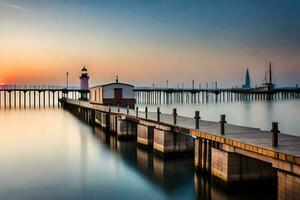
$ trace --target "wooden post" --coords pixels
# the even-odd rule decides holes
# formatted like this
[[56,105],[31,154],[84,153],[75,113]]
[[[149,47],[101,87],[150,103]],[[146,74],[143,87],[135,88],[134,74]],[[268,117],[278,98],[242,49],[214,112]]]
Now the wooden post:
[[160,122],[160,116],[161,112],[160,111],[160,107],[157,107],[157,121]]
[[31,109],[31,91],[29,89],[29,106]]
[[138,117],[138,107],[136,107],[136,117]]
[[[20,89],[19,91],[19,108],[21,108],[21,103],[22,99],[21,94],[22,96]],[[5,95],[5,92],[4,93]]]
[[278,145],[278,133],[280,133],[280,131],[278,129],[278,122],[272,122],[272,130],[271,128],[272,136],[272,145],[273,147],[277,147]]
[[199,111],[195,111],[195,118],[194,116],[195,120],[195,128],[198,129],[199,129],[199,124],[200,116],[200,112]]
[[26,108],[26,93],[27,91],[25,89],[24,94],[24,108]]
[[94,126],[95,126],[95,110],[91,110],[91,125]]
[[33,98],[34,104],[34,109],[36,106],[36,91],[34,89],[33,93],[34,99]]
[[51,99],[50,95],[51,97],[50,93],[50,89],[48,92],[48,106],[50,109],[50,103]]
[[120,112],[120,108],[118,104],[117,112],[119,113]]
[[52,96],[52,102],[53,100],[52,105],[54,108],[55,106],[55,91],[53,91]]
[[4,90],[4,108],[6,108],[6,90]]
[[11,91],[9,91],[9,108],[11,108]]
[[148,109],[149,108],[145,107],[145,117],[147,120],[148,116]]
[[176,126],[177,122],[177,110],[175,107],[173,110],[173,115],[174,123]]
[[127,106],[127,115],[129,115],[129,106]]
[[[16,91],[14,91],[14,106],[16,109]],[[1,104],[0,102],[0,106],[1,108]],[[1,99],[1,95],[0,97]]]
[[[45,109],[46,106],[46,91],[47,90],[43,91],[43,103]],[[50,92],[48,92],[48,98],[50,98]],[[48,99],[49,101],[50,103],[50,99]],[[41,92],[42,92],[42,91],[41,90]]]
[[221,131],[221,135],[224,135],[225,133],[225,123],[227,123],[226,120],[226,116],[227,115],[224,114],[220,115],[220,119]]

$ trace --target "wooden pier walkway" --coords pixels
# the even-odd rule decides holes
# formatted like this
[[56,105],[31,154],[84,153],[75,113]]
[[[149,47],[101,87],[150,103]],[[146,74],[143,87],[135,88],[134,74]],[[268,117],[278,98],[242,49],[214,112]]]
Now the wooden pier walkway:
[[45,107],[46,105],[55,107],[55,105],[59,106],[59,99],[63,97],[72,97],[73,99],[77,99],[81,98],[81,94],[89,94],[89,90],[82,90],[77,87],[71,87],[48,85],[0,85],[0,110],[2,106],[10,108],[15,107],[13,108],[30,107]]
[[272,147],[272,132],[255,128],[235,125],[228,123],[225,124],[225,133],[223,136],[220,132],[220,122],[215,122],[203,120],[199,120],[199,129],[195,129],[195,119],[190,117],[177,116],[177,123],[174,125],[174,114],[169,114],[161,113],[159,123],[157,120],[157,112],[147,112],[147,119],[145,116],[145,111],[138,111],[138,117],[136,114],[136,110],[132,109],[128,109],[128,114],[126,108],[111,107],[107,106],[92,104],[88,102],[78,100],[66,99],[68,103],[91,109],[98,111],[121,115],[125,116],[129,120],[143,120],[168,126],[173,127],[183,133],[188,134],[194,137],[201,137],[217,141],[222,141],[226,144],[241,147],[245,146],[245,149],[252,149],[256,152],[265,155],[275,157],[283,154],[291,160],[291,156],[300,166],[300,137],[284,133],[278,133],[278,141],[279,145],[276,147]]
[[[224,123],[225,119],[221,117],[220,122],[215,122],[198,119],[196,112],[195,117],[189,117],[177,116],[175,109],[173,114],[166,114],[158,112],[151,112],[122,108],[91,104],[88,102],[70,99],[60,99],[64,107],[91,124],[95,125],[95,120],[100,122],[101,126],[116,132],[117,136],[130,136],[135,135],[139,144],[152,147],[154,151],[164,155],[172,153],[178,153],[194,151],[195,161],[195,166],[199,169],[209,172],[212,176],[227,182],[231,182],[251,180],[259,180],[277,177],[278,181],[278,190],[285,195],[292,194],[292,197],[299,196],[300,186],[300,137],[278,132],[275,125],[274,131],[261,130],[256,128],[235,125],[228,123]],[[222,125],[224,125],[224,134],[222,134]]]

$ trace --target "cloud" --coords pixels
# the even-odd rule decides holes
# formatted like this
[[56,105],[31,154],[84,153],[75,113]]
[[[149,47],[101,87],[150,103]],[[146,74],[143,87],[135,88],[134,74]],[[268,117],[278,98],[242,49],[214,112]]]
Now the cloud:
[[2,5],[10,7],[21,11],[28,12],[32,12],[32,11],[28,9],[21,6],[15,4],[9,3],[2,1],[0,1],[0,5],[1,3]]

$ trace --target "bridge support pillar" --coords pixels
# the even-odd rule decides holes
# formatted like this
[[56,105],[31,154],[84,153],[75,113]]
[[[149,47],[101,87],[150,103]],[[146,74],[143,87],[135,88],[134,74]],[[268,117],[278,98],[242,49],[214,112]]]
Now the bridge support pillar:
[[195,139],[195,144],[194,163],[196,168],[200,170],[210,172],[211,168],[211,158],[212,142],[208,140],[200,138],[196,138],[198,139]]
[[221,150],[223,149],[218,148],[220,145],[212,141],[200,138],[195,138],[195,154],[194,163],[196,168],[200,170],[211,174],[213,178],[220,180],[227,183],[235,183],[243,181],[252,181],[274,179],[277,175],[276,169],[272,167],[272,164],[229,151]]
[[269,179],[276,178],[276,169],[272,168],[272,164],[265,162],[236,153],[224,151],[216,148],[211,148],[211,172],[212,176],[223,181],[228,183],[232,183],[240,181],[249,181],[264,180]]
[[11,108],[11,92],[7,93],[9,94],[9,108]]
[[279,171],[277,172],[278,182],[278,199],[281,200],[287,200],[298,199],[300,196],[300,177],[294,176],[281,171]]
[[145,145],[143,146],[151,147],[153,146],[154,130],[154,126],[149,126],[141,124],[138,124],[137,127],[137,140],[138,144]]
[[117,119],[118,121],[117,117],[118,118],[117,116],[112,114],[108,114],[109,118],[107,126],[109,127],[109,131],[112,133],[117,133]]
[[106,128],[108,129],[109,125],[109,115],[106,113],[101,113],[101,119],[100,117],[101,122],[99,123],[101,123],[101,127]]
[[125,120],[120,117],[116,117],[117,127],[117,139],[120,140],[128,140],[132,139],[136,136],[137,130],[137,125],[136,123]]
[[179,133],[172,132],[169,127],[165,127],[159,126],[163,129],[154,128],[154,138],[153,145],[154,151],[162,155],[165,155],[175,153],[180,153],[189,152],[193,151],[194,145],[193,138],[189,136]]
[[6,108],[6,91],[4,91],[4,108]]

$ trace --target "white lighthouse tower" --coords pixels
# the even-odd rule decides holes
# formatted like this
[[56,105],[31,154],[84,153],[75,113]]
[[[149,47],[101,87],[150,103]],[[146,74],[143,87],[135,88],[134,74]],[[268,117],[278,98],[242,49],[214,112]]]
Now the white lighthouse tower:
[[81,71],[80,82],[80,89],[82,90],[81,93],[81,99],[83,100],[87,100],[88,95],[89,91],[89,80],[88,71],[85,66],[84,66]]

